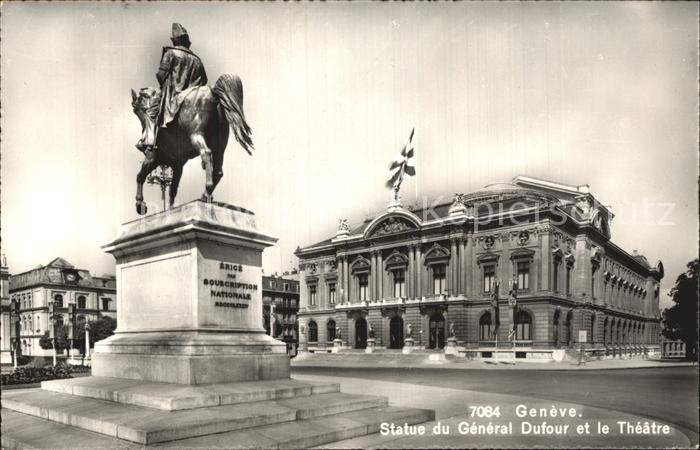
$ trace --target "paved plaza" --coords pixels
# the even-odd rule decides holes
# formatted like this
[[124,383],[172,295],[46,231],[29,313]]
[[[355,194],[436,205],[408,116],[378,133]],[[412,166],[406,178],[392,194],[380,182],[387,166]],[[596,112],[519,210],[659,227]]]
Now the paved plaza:
[[[565,447],[693,447],[698,445],[697,384],[698,380],[697,367],[681,367],[586,371],[558,370],[452,370],[444,368],[347,368],[293,367],[293,378],[306,381],[338,381],[346,393],[384,394],[392,404],[409,407],[418,405],[436,410],[436,422],[427,422],[425,436],[382,436],[378,434],[336,443],[334,448],[482,447],[524,447],[543,446],[560,448]],[[459,423],[484,424],[514,424],[511,435],[484,435],[460,434]],[[575,418],[517,417],[516,405],[524,405],[528,408],[551,410],[553,405],[558,409],[575,408]],[[669,434],[620,434],[619,423],[669,425]],[[569,425],[567,433],[536,435],[534,429],[523,435],[522,422]],[[501,417],[482,418],[470,417],[470,406],[500,406]],[[435,435],[432,428],[439,422],[450,427],[449,435]],[[593,428],[599,423],[610,426],[610,432],[604,436]],[[577,434],[576,427],[590,422],[590,434]]]

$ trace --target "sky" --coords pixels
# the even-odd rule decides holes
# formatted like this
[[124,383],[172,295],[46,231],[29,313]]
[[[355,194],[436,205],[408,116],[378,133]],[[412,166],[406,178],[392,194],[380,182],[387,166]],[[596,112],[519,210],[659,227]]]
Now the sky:
[[[629,251],[638,250],[654,264],[662,259],[667,273],[661,288],[667,291],[698,250],[698,4],[673,2],[379,3],[33,3],[3,2],[1,19],[1,243],[12,274],[25,271],[59,256],[95,274],[114,273],[114,259],[99,248],[116,236],[119,225],[135,218],[135,178],[143,156],[133,147],[140,136],[140,125],[131,108],[130,89],[156,85],[155,75],[163,45],[168,45],[172,21],[184,24],[213,84],[222,72],[237,73],[243,80],[245,113],[257,148],[251,158],[231,139],[225,155],[224,174],[214,199],[253,209],[262,228],[280,240],[263,254],[265,274],[295,268],[294,249],[334,236],[340,217],[355,225],[385,209],[391,193],[384,188],[387,167],[414,128],[418,175],[404,181],[401,192],[405,204],[428,204],[524,174],[572,185],[588,184],[593,194],[617,214],[611,226],[614,243]],[[185,168],[178,204],[200,197],[205,179],[198,161],[191,161]],[[143,189],[151,211],[160,207],[160,189],[147,184]]]

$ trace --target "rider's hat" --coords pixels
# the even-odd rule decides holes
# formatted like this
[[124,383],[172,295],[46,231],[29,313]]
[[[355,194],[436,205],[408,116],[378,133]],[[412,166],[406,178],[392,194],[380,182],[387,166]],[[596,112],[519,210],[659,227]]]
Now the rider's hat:
[[180,38],[184,36],[188,36],[187,30],[180,24],[178,23],[173,23],[172,26],[172,34],[171,39],[175,39]]

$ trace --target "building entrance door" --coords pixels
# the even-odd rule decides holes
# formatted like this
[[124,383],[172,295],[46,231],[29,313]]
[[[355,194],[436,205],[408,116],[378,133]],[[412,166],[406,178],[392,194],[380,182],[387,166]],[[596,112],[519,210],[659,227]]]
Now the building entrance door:
[[445,323],[443,315],[438,313],[430,317],[429,328],[430,333],[429,340],[429,348],[434,349],[440,349],[444,348],[445,340],[445,333],[444,329]]
[[360,318],[355,321],[355,349],[365,349],[367,345],[367,323],[364,318]]
[[402,317],[396,316],[391,319],[390,324],[390,349],[399,349],[403,348],[404,341],[403,338],[403,330],[404,326]]

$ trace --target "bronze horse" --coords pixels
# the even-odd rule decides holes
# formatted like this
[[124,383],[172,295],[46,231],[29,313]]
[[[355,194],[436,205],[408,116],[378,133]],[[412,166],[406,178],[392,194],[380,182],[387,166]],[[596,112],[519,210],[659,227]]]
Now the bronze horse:
[[[213,191],[223,175],[223,158],[229,135],[229,124],[236,139],[247,152],[252,155],[251,131],[245,120],[243,109],[243,95],[241,80],[236,75],[224,74],[217,81],[213,87],[206,86],[196,87],[186,92],[177,116],[167,127],[158,129],[155,149],[144,149],[145,158],[137,177],[136,211],[142,215],[147,213],[147,208],[143,200],[143,185],[147,177],[156,167],[163,165],[171,167],[173,175],[169,191],[169,205],[173,207],[184,165],[188,160],[200,155],[206,175],[205,189],[201,200],[211,201]],[[148,133],[154,133],[160,99],[160,90],[146,87],[137,94],[132,90],[132,108],[142,124],[142,136],[137,148],[143,143]]]

